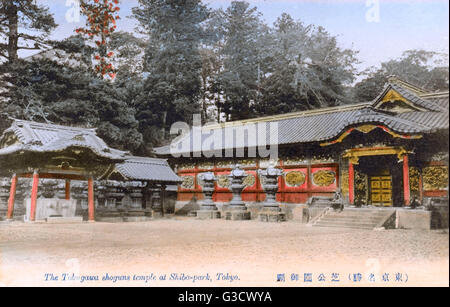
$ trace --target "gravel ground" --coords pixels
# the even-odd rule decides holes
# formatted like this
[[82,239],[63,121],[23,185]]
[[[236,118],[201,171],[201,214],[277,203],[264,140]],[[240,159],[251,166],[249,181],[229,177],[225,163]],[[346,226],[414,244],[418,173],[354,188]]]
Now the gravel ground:
[[[211,286],[449,286],[449,231],[429,231],[395,230],[375,231],[308,227],[295,222],[275,223],[263,223],[256,221],[202,221],[191,218],[174,217],[141,223],[26,224],[22,223],[0,224],[0,286]],[[305,275],[313,277],[311,282],[305,281]],[[52,274],[59,279],[54,281],[47,274]]]

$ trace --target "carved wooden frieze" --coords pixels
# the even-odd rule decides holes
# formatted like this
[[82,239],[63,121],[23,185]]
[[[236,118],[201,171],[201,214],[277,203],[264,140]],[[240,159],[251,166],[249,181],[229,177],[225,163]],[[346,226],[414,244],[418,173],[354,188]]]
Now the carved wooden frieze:
[[231,168],[233,167],[235,163],[233,161],[229,161],[225,160],[226,161],[219,161],[216,163],[216,167],[219,168]]
[[423,185],[425,190],[428,191],[439,190],[443,190],[448,188],[448,167],[444,166],[431,166],[423,168]]
[[327,187],[331,185],[335,182],[335,178],[336,176],[335,172],[327,170],[319,170],[313,174],[313,183],[317,186],[323,187]]
[[286,173],[285,178],[286,185],[290,187],[298,187],[304,184],[306,180],[306,176],[303,172],[299,171],[294,171]]
[[181,186],[184,189],[193,189],[195,184],[194,177],[192,176],[182,176],[182,181],[183,179]]
[[410,167],[409,170],[410,189],[411,193],[412,192],[418,193],[420,188],[420,172],[418,168],[414,167]]
[[254,185],[256,182],[256,178],[253,174],[249,174],[244,180],[243,183],[246,187],[250,187]]
[[294,165],[304,165],[308,164],[308,160],[306,158],[302,157],[286,157],[283,161],[283,165],[289,166]]
[[195,168],[195,164],[193,163],[184,163],[179,165],[178,166],[178,170],[182,171],[185,170],[191,170]]
[[311,161],[312,164],[332,163],[333,163],[336,161],[332,158],[334,157],[326,156],[314,156]]
[[241,164],[241,166],[245,168],[246,167],[255,167],[256,165],[256,160],[254,159],[247,159],[245,160],[241,160],[237,163]]
[[262,169],[265,169],[271,166],[271,165],[275,166],[279,166],[280,165],[280,161],[277,159],[278,160],[272,159],[263,159],[265,160],[260,160],[260,165],[258,166]]
[[217,185],[221,188],[229,188],[230,186],[230,181],[228,175],[221,175],[217,176]]
[[205,162],[198,164],[198,168],[201,169],[213,169],[214,167],[214,163],[212,162]]

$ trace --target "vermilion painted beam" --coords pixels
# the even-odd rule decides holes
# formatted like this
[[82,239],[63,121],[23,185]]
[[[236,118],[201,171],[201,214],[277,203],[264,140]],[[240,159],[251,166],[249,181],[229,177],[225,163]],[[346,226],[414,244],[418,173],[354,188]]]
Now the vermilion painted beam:
[[[79,175],[63,174],[52,174],[44,173],[39,175],[39,177],[42,179],[51,179],[70,180],[78,180],[82,181],[86,180],[86,177],[84,176]],[[27,178],[32,178],[33,176],[33,174],[19,174],[18,177]]]
[[65,198],[66,200],[70,200],[70,187],[71,185],[70,180],[66,180],[65,185]]
[[18,178],[16,174],[15,173],[12,177],[11,183],[10,194],[8,203],[7,220],[11,220],[13,218],[16,190]]
[[39,179],[39,175],[37,171],[35,171],[33,175],[33,180],[31,197],[30,216],[30,221],[33,222],[35,221],[36,211],[37,196]]
[[95,222],[95,213],[94,194],[94,182],[92,177],[89,177],[88,182],[88,221],[91,222]]
[[349,202],[352,206],[354,203],[354,198],[355,200],[354,193],[354,167],[353,163],[349,162],[348,173],[349,173],[348,176],[349,184],[348,182],[349,196]]
[[410,204],[410,187],[409,168],[409,160],[407,155],[404,155],[403,158],[403,179],[404,199],[404,204],[405,206],[409,206]]

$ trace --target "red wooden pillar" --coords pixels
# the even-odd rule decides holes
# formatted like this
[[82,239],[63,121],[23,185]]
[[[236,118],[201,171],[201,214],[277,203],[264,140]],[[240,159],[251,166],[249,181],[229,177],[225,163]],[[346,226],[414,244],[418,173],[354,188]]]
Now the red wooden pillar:
[[38,190],[39,176],[38,171],[34,171],[33,176],[32,190],[31,195],[30,214],[30,221],[33,222],[35,221],[36,214],[36,210],[37,196]]
[[95,222],[95,213],[94,194],[94,184],[93,177],[89,177],[88,182],[88,221],[91,222]]
[[65,198],[66,200],[70,200],[70,180],[66,180],[65,185]]
[[410,185],[409,170],[409,166],[408,155],[405,154],[403,157],[403,180],[404,200],[404,204],[405,206],[409,206],[410,204]]
[[12,177],[10,190],[10,194],[8,203],[7,220],[11,220],[13,218],[16,190],[18,179],[16,174],[15,173]]
[[353,205],[354,203],[355,198],[354,191],[354,166],[352,162],[350,161],[349,160],[348,171],[348,178],[349,182],[348,183],[348,187],[349,201],[350,205]]

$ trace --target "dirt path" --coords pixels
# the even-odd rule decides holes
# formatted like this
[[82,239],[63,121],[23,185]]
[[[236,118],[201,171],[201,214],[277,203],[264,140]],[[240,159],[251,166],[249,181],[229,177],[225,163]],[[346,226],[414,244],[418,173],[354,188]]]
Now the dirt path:
[[[211,221],[200,221],[188,218],[173,218],[142,223],[111,224],[107,223],[60,225],[15,223],[11,224],[0,224],[0,285],[13,286],[171,286],[341,286],[365,285],[378,286],[449,286],[449,232],[400,230],[374,231],[341,229],[311,228],[295,222],[277,223],[264,223],[253,221],[238,222],[221,220]],[[305,274],[312,277],[312,282],[305,282]],[[284,273],[285,282],[277,282],[277,278],[282,279]],[[102,280],[106,274],[113,279]],[[75,281],[67,281],[68,277],[74,277]],[[50,280],[51,274],[59,280]],[[81,280],[91,278],[100,280]]]

